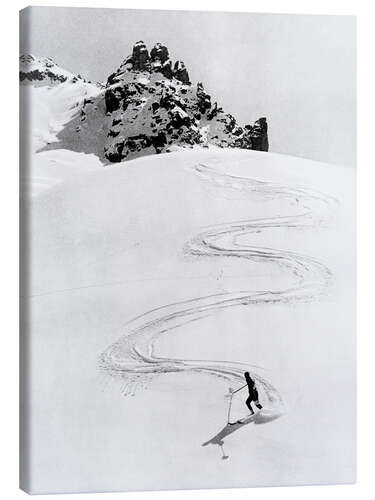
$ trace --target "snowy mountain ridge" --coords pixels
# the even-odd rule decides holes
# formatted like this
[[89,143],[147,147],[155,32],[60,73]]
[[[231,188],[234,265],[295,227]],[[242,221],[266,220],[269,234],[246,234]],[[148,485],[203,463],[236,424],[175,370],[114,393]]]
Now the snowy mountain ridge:
[[[177,148],[210,147],[250,149],[268,152],[267,120],[263,117],[251,124],[240,126],[232,115],[224,111],[205,90],[202,83],[192,84],[185,64],[178,59],[173,65],[167,46],[158,43],[149,51],[142,40],[133,46],[132,54],[125,58],[117,70],[108,77],[106,84],[94,84],[57,66],[51,59],[25,55],[20,57],[20,82],[35,87],[45,86],[50,87],[63,86],[66,104],[75,113],[70,113],[68,120],[66,112],[54,118],[55,122],[60,120],[60,126],[55,138],[47,140],[42,149],[65,149],[97,155],[104,162],[120,162],[140,156],[172,151]],[[78,100],[73,85],[80,87]],[[66,99],[66,92],[72,95],[72,100]],[[57,88],[55,98],[59,99]]]
[[76,75],[58,66],[51,58],[45,57],[37,57],[31,54],[24,54],[19,57],[19,76],[21,84],[31,84],[35,86],[50,86],[65,82],[70,79],[74,84],[79,80],[85,81],[80,75]]

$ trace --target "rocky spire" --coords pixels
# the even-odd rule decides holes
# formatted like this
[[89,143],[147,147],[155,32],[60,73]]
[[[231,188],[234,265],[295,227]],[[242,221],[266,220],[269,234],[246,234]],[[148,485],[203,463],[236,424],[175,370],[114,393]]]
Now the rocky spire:
[[119,81],[124,72],[129,71],[140,71],[160,73],[167,79],[175,78],[185,85],[190,85],[190,81],[187,69],[182,61],[176,61],[174,65],[170,59],[168,48],[160,42],[156,43],[149,53],[144,41],[140,40],[133,46],[132,54],[125,59],[118,70],[109,77],[107,84],[110,85]]
[[169,59],[169,55],[168,48],[160,43],[156,43],[154,47],[152,49],[150,54],[151,56],[151,61],[155,62],[156,61],[160,61],[162,64]]
[[144,71],[150,69],[150,59],[148,51],[146,46],[142,40],[136,43],[133,48],[132,57],[132,65],[134,70]]
[[168,48],[160,43],[156,43],[152,49],[150,54],[151,56],[151,67],[152,71],[156,72],[160,72],[166,78],[170,79],[173,77],[172,62],[169,58]]
[[178,80],[185,84],[190,84],[189,76],[187,70],[183,61],[176,61],[174,67],[173,72],[173,76]]
[[[268,128],[266,118],[260,118],[254,123],[242,126],[236,120],[234,116],[226,112],[212,100],[202,83],[191,84],[187,69],[181,60],[172,63],[167,46],[157,42],[149,52],[143,41],[138,41],[134,46],[131,54],[123,62],[116,72],[109,76],[104,94],[105,114],[104,124],[101,129],[105,132],[102,154],[109,162],[119,162],[147,154],[169,152],[174,147],[214,146],[226,148],[237,148],[262,151],[268,151]],[[82,108],[80,121],[75,129],[84,139],[98,133],[98,123],[102,123],[100,115],[103,111],[103,106],[87,101]],[[81,121],[85,121],[85,127],[81,126]],[[90,120],[90,116],[97,117]]]
[[255,121],[254,125],[251,130],[250,135],[253,150],[268,151],[269,147],[268,136],[268,125],[265,117],[262,117]]

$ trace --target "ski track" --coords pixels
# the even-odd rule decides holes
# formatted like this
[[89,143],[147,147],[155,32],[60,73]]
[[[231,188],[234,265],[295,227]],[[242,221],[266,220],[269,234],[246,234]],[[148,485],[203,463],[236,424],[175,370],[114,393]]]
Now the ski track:
[[270,262],[282,267],[292,273],[295,283],[291,288],[268,290],[244,290],[218,293],[169,304],[151,310],[135,318],[124,326],[124,335],[101,354],[100,361],[101,369],[112,376],[122,380],[122,393],[133,395],[139,389],[146,386],[154,377],[167,373],[186,372],[214,376],[235,384],[243,382],[243,372],[249,369],[257,383],[261,399],[266,407],[280,413],[283,408],[283,399],[278,390],[257,372],[258,366],[229,361],[194,360],[160,357],[155,354],[155,343],[161,335],[198,321],[221,310],[229,308],[261,304],[290,303],[315,299],[326,293],[332,278],[330,270],[324,265],[311,257],[288,251],[239,243],[239,237],[279,228],[310,228],[322,225],[334,211],[338,204],[336,199],[314,190],[302,187],[294,187],[227,174],[200,163],[192,168],[202,181],[227,193],[231,191],[253,197],[259,195],[263,200],[281,198],[288,199],[302,209],[299,214],[235,221],[208,227],[185,244],[185,253],[200,258],[236,258],[257,262]]

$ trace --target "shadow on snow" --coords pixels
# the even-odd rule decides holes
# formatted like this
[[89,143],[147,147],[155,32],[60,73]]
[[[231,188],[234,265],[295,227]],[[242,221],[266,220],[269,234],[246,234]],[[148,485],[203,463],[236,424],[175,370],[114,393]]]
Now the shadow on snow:
[[230,435],[239,430],[252,423],[256,425],[265,424],[277,419],[283,415],[280,413],[271,412],[266,410],[262,410],[253,415],[251,415],[245,418],[240,421],[233,423],[228,423],[213,437],[209,440],[203,443],[202,446],[206,446],[210,444],[219,446],[221,450],[222,454],[221,458],[224,460],[230,457],[225,453],[223,445],[224,445],[224,440]]

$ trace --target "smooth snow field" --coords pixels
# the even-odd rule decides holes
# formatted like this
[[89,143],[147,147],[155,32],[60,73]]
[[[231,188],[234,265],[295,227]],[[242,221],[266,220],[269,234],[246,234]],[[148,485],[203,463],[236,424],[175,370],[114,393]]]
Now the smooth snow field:
[[[30,388],[30,438],[31,488],[33,493],[232,487],[342,483],[355,481],[355,170],[282,155],[252,151],[208,149],[149,156],[105,168],[95,156],[63,150],[34,153],[25,189],[33,195],[23,200],[30,213],[29,289],[24,300],[30,312],[26,320],[31,336]],[[243,372],[248,370],[256,381],[263,410],[250,420],[245,403],[246,389],[235,394],[229,414],[229,388],[237,389],[244,384]]]

